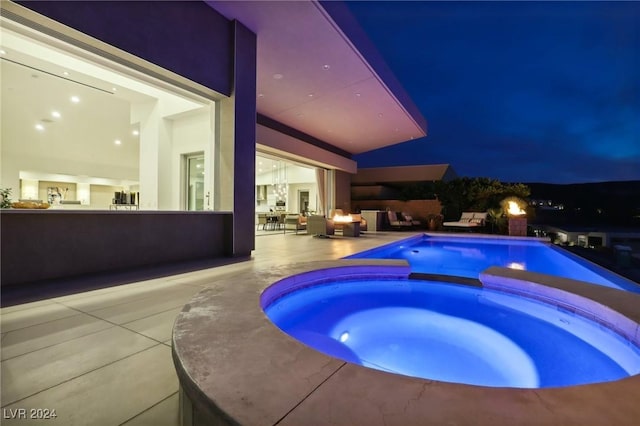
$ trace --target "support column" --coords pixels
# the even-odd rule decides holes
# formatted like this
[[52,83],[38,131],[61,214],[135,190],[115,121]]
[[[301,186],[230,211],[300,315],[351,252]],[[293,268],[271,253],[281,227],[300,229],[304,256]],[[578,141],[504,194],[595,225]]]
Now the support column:
[[234,85],[232,97],[234,101],[234,131],[233,178],[233,210],[234,214],[233,233],[233,256],[248,256],[255,247],[255,235],[254,231],[255,213],[255,171],[257,114],[256,109],[256,54],[257,44],[256,35],[239,22],[234,20],[233,24],[234,44],[234,66],[233,75]]

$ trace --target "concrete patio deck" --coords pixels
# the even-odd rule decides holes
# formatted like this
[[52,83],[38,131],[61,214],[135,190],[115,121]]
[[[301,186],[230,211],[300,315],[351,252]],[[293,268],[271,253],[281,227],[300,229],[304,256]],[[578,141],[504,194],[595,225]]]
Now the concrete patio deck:
[[[0,310],[1,343],[1,404],[3,411],[2,425],[56,424],[61,425],[149,425],[158,426],[178,424],[178,381],[171,357],[171,332],[176,317],[183,307],[195,294],[217,282],[225,281],[236,274],[248,271],[266,271],[296,262],[334,259],[410,236],[410,233],[366,233],[359,238],[335,237],[328,239],[318,239],[304,234],[280,233],[256,238],[256,249],[251,260],[203,270],[163,277],[7,307]],[[56,410],[56,418],[48,420],[16,418],[21,409],[38,408]]]

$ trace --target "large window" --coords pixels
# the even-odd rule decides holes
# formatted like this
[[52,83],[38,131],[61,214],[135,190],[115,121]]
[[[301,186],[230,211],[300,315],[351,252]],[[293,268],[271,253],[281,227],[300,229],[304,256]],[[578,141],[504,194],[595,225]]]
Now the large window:
[[[2,18],[0,38],[2,116],[0,188],[12,187],[12,198],[51,201],[54,208],[107,209],[126,201],[141,209],[184,210],[213,209],[213,183],[215,176],[212,156],[215,151],[215,103],[148,77]],[[198,174],[193,179],[193,193],[189,185],[183,185],[183,156],[195,152],[200,152]]]
[[278,213],[282,214],[289,213],[306,215],[320,213],[322,209],[322,198],[319,192],[318,176],[324,176],[324,173],[319,173],[316,167],[298,163],[265,154],[258,154],[256,160],[256,214],[265,213]]

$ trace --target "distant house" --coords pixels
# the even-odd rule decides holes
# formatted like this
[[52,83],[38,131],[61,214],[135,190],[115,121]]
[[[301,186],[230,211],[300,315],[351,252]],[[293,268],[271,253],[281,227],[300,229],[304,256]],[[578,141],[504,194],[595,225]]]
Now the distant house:
[[354,211],[379,211],[390,210],[400,212],[406,212],[419,221],[426,223],[430,215],[436,215],[440,213],[442,207],[435,195],[422,197],[408,201],[403,201],[403,190],[421,183],[443,181],[448,181],[458,178],[457,174],[449,164],[400,166],[389,167],[367,168],[358,169],[357,173],[351,177],[351,203]]
[[451,165],[447,164],[439,164],[435,165],[425,165],[403,166],[368,168],[358,169],[357,173],[351,177],[351,196],[352,200],[372,200],[397,199],[402,188],[416,183],[442,181],[450,181],[458,177]]

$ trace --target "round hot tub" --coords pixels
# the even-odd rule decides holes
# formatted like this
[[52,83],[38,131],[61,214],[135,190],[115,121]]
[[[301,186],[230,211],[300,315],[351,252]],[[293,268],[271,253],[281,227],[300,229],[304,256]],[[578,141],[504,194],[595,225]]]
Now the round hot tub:
[[[470,425],[491,424],[635,425],[640,417],[640,406],[632,397],[640,388],[640,374],[634,374],[640,337],[640,295],[595,285],[506,268],[489,268],[479,275],[481,288],[435,282],[414,282],[409,279],[410,269],[405,261],[353,259],[290,264],[268,269],[251,269],[217,281],[193,297],[178,316],[173,328],[172,353],[180,385],[180,416],[182,425],[238,424],[249,425],[273,424],[290,425],[317,423],[340,425],[365,424],[369,425],[446,424]],[[387,303],[381,306],[360,297],[341,306],[344,310],[355,308],[352,314],[339,315],[334,305],[331,325],[318,318],[320,334],[309,328],[307,345],[279,329],[262,310],[284,302],[289,294],[339,287],[340,296],[370,286],[377,280],[397,288],[399,295],[375,298]],[[378,369],[358,365],[371,362],[370,353],[363,352],[358,339],[368,336],[367,340],[381,343],[384,355],[410,350],[410,365],[424,368],[428,357],[452,362],[443,369],[474,372],[489,370],[506,386],[480,386],[454,382],[468,379],[443,378],[436,380],[414,377],[414,371],[400,371],[397,362]],[[598,351],[587,354],[592,359],[602,358],[610,373],[603,377],[586,379],[575,367],[583,364],[575,348],[596,344]],[[553,335],[574,334],[575,346],[566,347],[539,331],[554,326]],[[419,349],[407,349],[390,340],[400,336],[403,345],[410,339],[408,323],[419,332]],[[430,354],[430,347],[463,346],[457,357]],[[569,374],[591,384],[576,386],[546,381]],[[543,363],[542,355],[530,349],[526,342],[542,343],[550,348]],[[629,360],[608,351],[621,345]],[[320,300],[310,304],[311,311],[331,305]],[[592,337],[594,322],[604,332],[599,338]],[[540,304],[550,316],[539,319]],[[586,337],[582,337],[582,325],[586,317]],[[601,369],[588,363],[589,373]],[[310,303],[303,301],[300,307],[306,312]],[[528,323],[511,320],[523,315]],[[308,346],[316,340],[322,350]],[[394,299],[410,303],[398,306]],[[559,371],[569,365],[573,372]],[[519,330],[514,336],[508,329]]]
[[366,367],[409,376],[448,382],[496,387],[539,388],[569,386],[614,381],[640,373],[640,348],[627,339],[596,321],[538,300],[489,289],[442,282],[406,279],[337,279],[310,285],[295,276],[275,284],[264,292],[261,306],[272,322],[289,335],[325,354]]

